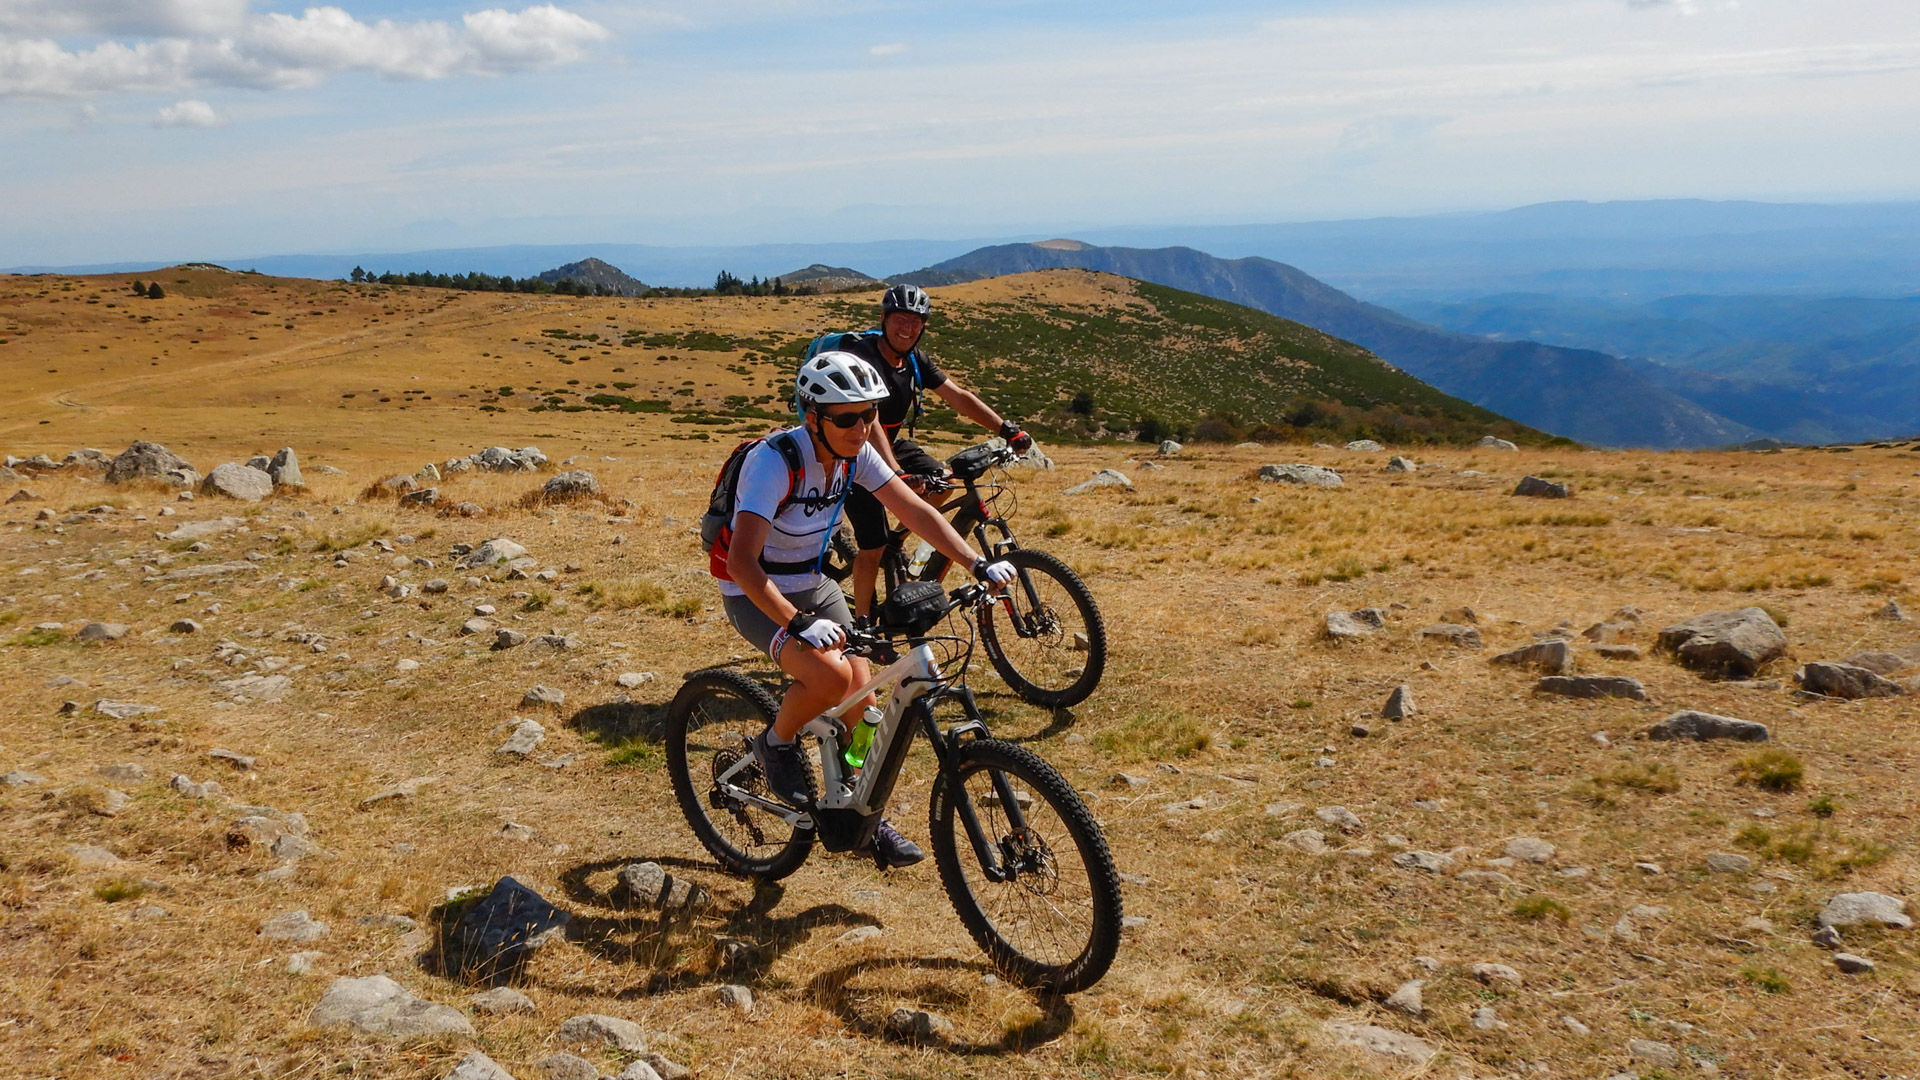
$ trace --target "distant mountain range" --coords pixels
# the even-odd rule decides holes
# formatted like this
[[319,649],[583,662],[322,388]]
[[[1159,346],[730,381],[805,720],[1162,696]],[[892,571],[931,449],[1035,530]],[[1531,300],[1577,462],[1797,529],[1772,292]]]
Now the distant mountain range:
[[1535,428],[1597,445],[1669,448],[1731,444],[1759,437],[1763,432],[1724,417],[1651,380],[1633,366],[1606,353],[1527,342],[1502,342],[1437,328],[1349,296],[1295,268],[1263,258],[1222,259],[1187,248],[1142,249],[1097,247],[1069,239],[983,248],[913,273],[894,276],[893,281],[935,286],[1043,269],[1074,268],[1107,272],[1218,298],[1287,318],[1360,345],[1437,389]]

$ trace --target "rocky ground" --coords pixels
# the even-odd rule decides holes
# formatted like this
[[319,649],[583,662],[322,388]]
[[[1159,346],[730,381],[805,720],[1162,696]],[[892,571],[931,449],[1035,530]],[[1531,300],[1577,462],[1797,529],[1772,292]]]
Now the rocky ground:
[[[104,480],[124,440],[94,458],[23,438],[0,533],[0,774],[0,1035],[11,1075],[68,1076],[696,1076],[1916,1075],[1914,749],[1913,513],[1920,458],[1909,445],[1729,455],[1286,447],[1049,447],[1059,468],[1014,476],[1019,534],[1078,567],[1099,596],[1114,642],[1106,679],[1090,701],[1058,715],[1021,705],[981,663],[973,674],[994,727],[1056,762],[1096,810],[1124,874],[1130,929],[1109,978],[1070,1001],[1039,1000],[997,979],[953,917],[930,865],[884,875],[856,859],[819,855],[779,888],[759,888],[716,872],[673,806],[653,731],[683,672],[730,659],[764,674],[720,618],[691,527],[722,450],[681,441],[487,439],[542,449],[545,466],[448,469],[484,448],[424,414],[438,448],[414,456],[295,453],[303,484],[273,484],[273,452],[299,430],[194,460],[193,499],[174,476]],[[505,988],[464,977],[447,962],[461,920],[508,876],[552,906],[553,930]],[[912,763],[893,816],[925,839],[926,767]],[[268,477],[259,502],[204,486],[227,462]],[[1331,469],[1340,485],[1260,478],[1265,465]],[[1527,476],[1568,488],[1568,498],[1513,495]],[[1105,468],[1124,478],[1067,494]]]

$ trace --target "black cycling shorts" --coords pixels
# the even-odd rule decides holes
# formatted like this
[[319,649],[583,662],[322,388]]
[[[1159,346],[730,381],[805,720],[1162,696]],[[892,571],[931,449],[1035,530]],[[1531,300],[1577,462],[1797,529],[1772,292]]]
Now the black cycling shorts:
[[[857,547],[862,551],[883,548],[887,542],[886,510],[873,494],[855,484],[847,496],[844,512],[853,529]],[[905,475],[946,475],[947,471],[943,463],[912,440],[902,440],[892,443],[893,453]]]

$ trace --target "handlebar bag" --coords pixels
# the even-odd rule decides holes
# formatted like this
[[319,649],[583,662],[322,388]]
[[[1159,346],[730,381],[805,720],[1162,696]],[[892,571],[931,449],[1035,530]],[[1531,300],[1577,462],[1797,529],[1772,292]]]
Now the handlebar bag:
[[893,589],[879,611],[881,625],[892,632],[916,636],[924,635],[938,623],[948,610],[948,599],[943,586],[937,581],[911,581],[902,583]]

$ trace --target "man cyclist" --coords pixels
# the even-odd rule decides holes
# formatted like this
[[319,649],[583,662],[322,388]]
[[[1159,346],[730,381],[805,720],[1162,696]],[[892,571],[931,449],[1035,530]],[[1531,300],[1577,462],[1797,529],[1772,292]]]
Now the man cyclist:
[[[844,655],[845,627],[852,622],[838,585],[819,571],[843,502],[855,491],[868,493],[912,530],[958,563],[970,565],[977,579],[998,586],[1015,577],[1011,564],[986,560],[888,466],[866,436],[888,391],[879,375],[864,359],[830,350],[805,361],[795,384],[800,426],[779,431],[748,451],[741,464],[724,561],[716,547],[713,564],[730,624],[793,678],[773,724],[752,742],[753,750],[773,794],[798,809],[808,806],[809,765],[796,740],[805,722],[841,701],[872,678],[867,660]],[[882,820],[872,840],[878,860],[890,868],[911,865],[925,857],[920,848]],[[788,440],[802,467],[796,474],[776,440]]]
[[[1033,442],[1015,421],[1004,419],[976,395],[955,382],[920,350],[919,344],[931,311],[931,301],[926,291],[911,285],[894,285],[883,296],[881,326],[877,332],[842,335],[834,347],[864,359],[880,373],[888,392],[880,402],[877,422],[870,425],[869,440],[884,462],[898,474],[913,476],[945,476],[945,466],[914,441],[915,426],[922,408],[921,391],[931,390],[960,414],[1005,438],[1012,449],[1023,454]],[[881,557],[888,541],[884,503],[858,487],[848,495],[846,515],[853,528],[858,550],[852,572],[856,616],[871,615]],[[945,491],[926,495],[926,501],[936,508],[948,498]]]

